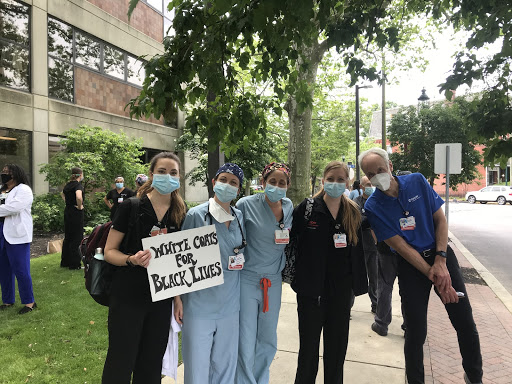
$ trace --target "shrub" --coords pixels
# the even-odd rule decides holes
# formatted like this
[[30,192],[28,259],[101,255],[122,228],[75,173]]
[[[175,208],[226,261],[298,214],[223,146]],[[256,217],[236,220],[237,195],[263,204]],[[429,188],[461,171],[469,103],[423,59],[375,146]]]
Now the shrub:
[[64,229],[64,212],[65,204],[59,193],[49,193],[42,195],[36,196],[32,205],[32,215],[35,229],[46,232],[62,232]]

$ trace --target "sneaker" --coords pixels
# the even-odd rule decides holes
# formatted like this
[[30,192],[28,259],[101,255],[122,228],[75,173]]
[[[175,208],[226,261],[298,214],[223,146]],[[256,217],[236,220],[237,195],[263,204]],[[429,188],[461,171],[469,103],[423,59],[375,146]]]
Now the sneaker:
[[464,376],[464,380],[466,384],[482,384],[482,381],[476,382],[471,382],[468,377],[466,373],[464,373],[463,378]]
[[379,335],[382,336],[387,336],[388,332],[388,331],[383,328],[375,322],[371,325],[371,329]]
[[0,310],[3,310],[13,307],[13,304],[4,304],[0,305]]
[[20,314],[25,314],[31,312],[35,309],[37,308],[37,303],[36,305],[35,301],[32,307],[25,306],[17,313]]

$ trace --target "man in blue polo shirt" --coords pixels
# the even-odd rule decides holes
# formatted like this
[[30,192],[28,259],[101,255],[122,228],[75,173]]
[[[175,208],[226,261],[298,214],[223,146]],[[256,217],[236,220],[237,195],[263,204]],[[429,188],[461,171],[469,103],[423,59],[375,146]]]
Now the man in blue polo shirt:
[[371,182],[377,189],[365,203],[365,213],[379,241],[384,241],[401,256],[398,263],[399,286],[403,305],[402,310],[407,324],[404,349],[406,365],[406,373],[409,384],[424,384],[423,347],[427,332],[427,311],[430,292],[433,284],[445,307],[453,326],[457,332],[460,350],[463,359],[464,377],[466,384],[481,383],[482,377],[482,360],[478,334],[459,265],[453,251],[448,245],[448,228],[445,216],[441,207],[444,202],[421,174],[415,173],[394,178],[391,173],[392,167],[387,152],[379,148],[373,148],[359,155],[359,164]]

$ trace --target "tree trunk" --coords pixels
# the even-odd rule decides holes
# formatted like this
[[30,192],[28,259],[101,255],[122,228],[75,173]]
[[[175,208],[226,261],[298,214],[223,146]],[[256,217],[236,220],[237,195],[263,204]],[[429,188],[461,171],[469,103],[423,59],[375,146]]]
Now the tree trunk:
[[313,175],[311,181],[311,195],[313,196],[315,192],[316,180],[317,176],[315,175]]
[[[308,108],[301,114],[299,114],[297,103],[294,97],[290,97],[285,105],[285,109],[288,113],[289,121],[289,135],[288,158],[289,165],[291,169],[291,183],[287,195],[295,205],[299,203],[305,198],[309,196],[312,189],[311,180],[311,139],[312,109]],[[315,85],[318,67],[322,59],[325,52],[328,48],[327,42],[320,44],[317,42],[310,47],[305,47],[302,51],[309,63],[309,71],[299,70],[299,80],[304,80],[308,82],[309,90],[312,99]],[[300,60],[298,60],[298,67],[304,63]]]
[[245,191],[245,196],[250,196],[251,194],[251,187],[250,189],[251,182],[250,180],[246,180]]

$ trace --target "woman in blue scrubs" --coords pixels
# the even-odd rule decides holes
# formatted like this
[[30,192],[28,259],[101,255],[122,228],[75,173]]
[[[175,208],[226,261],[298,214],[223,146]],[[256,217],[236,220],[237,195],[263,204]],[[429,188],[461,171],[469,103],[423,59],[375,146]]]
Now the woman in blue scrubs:
[[[243,217],[239,210],[230,206],[231,201],[236,198],[243,183],[243,172],[236,164],[226,163],[217,172],[213,182],[214,197],[208,201],[189,210],[182,226],[183,230],[215,224],[219,245],[224,277],[224,284],[189,293],[175,298],[175,320],[182,325],[182,353],[184,365],[184,384],[234,384],[238,352],[240,296],[240,271],[243,267],[243,253],[246,244]],[[237,255],[242,257],[232,257]]]
[[247,233],[247,246],[245,250],[245,264],[241,274],[240,328],[238,362],[236,377],[236,384],[269,384],[269,368],[277,349],[277,326],[281,302],[282,284],[281,273],[285,264],[284,249],[289,240],[289,232],[292,222],[293,203],[286,196],[286,191],[290,183],[290,169],[284,164],[273,162],[265,167],[262,173],[262,183],[266,192],[242,198],[237,202],[237,207],[242,212]]

